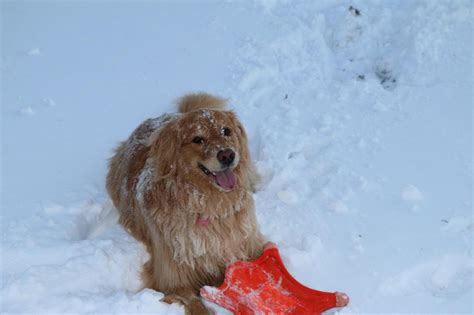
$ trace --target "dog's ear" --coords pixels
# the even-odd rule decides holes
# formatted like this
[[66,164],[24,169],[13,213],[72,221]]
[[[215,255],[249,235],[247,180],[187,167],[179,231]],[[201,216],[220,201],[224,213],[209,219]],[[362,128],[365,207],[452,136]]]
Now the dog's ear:
[[176,174],[179,156],[178,155],[178,149],[181,145],[180,140],[180,136],[179,119],[168,122],[165,124],[151,134],[148,144],[150,147],[150,152],[149,157],[153,159],[156,172],[159,178],[169,177]]
[[206,93],[193,93],[184,96],[177,100],[178,110],[180,113],[184,113],[200,109],[207,109],[222,110],[226,107],[227,99],[226,99]]

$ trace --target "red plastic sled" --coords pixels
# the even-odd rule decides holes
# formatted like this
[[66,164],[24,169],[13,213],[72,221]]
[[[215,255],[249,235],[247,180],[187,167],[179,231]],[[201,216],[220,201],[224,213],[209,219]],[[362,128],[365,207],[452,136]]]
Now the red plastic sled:
[[264,314],[320,314],[330,308],[346,306],[350,300],[346,294],[324,292],[311,289],[301,284],[289,274],[282,261],[275,243],[268,243],[264,249],[264,253],[257,260],[249,262],[239,261],[229,266],[226,271],[224,283],[218,288],[206,286],[201,289],[201,296],[239,315]]

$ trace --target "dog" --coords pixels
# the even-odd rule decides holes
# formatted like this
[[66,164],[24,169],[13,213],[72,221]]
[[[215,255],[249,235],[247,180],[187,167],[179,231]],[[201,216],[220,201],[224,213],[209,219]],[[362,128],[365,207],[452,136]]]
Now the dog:
[[212,310],[205,306],[199,296],[199,290],[203,285],[218,286],[223,282],[226,266],[238,260],[253,260],[261,255],[265,241],[257,222],[252,194],[257,186],[259,178],[254,165],[250,159],[246,132],[234,112],[225,109],[227,100],[205,93],[194,93],[178,99],[178,113],[168,114],[144,121],[131,135],[128,139],[119,145],[110,161],[106,184],[108,192],[120,215],[119,222],[135,238],[144,243],[150,256],[142,271],[143,287],[164,292],[163,302],[184,304],[185,314],[213,314]]

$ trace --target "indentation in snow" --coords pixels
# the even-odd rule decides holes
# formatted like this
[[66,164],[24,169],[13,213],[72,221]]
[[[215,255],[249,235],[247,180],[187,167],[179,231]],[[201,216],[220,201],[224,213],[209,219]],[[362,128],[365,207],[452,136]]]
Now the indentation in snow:
[[[71,241],[78,241],[95,238],[105,231],[108,228],[114,225],[118,222],[118,213],[111,203],[111,202],[102,203],[89,202],[76,208],[69,209],[69,212],[77,214],[74,219],[74,223],[69,230],[68,233]],[[51,213],[50,209],[48,212]]]

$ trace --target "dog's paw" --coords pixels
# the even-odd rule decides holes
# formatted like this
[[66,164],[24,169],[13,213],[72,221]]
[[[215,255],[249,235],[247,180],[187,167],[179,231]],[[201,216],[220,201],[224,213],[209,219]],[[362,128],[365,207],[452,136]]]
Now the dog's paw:
[[184,314],[189,315],[215,315],[215,311],[211,309],[206,307],[200,299],[195,299],[185,306],[186,313]]
[[188,298],[181,295],[175,294],[167,294],[159,301],[169,304],[175,303],[180,304],[184,306],[186,315],[213,315],[216,313],[211,309],[207,308],[203,303],[201,299],[196,297]]
[[165,295],[160,301],[165,303],[170,304],[176,303],[184,305],[186,304],[186,302],[185,298],[179,295],[175,294],[167,294],[169,295]]
[[269,249],[277,248],[277,245],[275,243],[271,242],[266,242],[263,248],[264,252],[265,251]]

